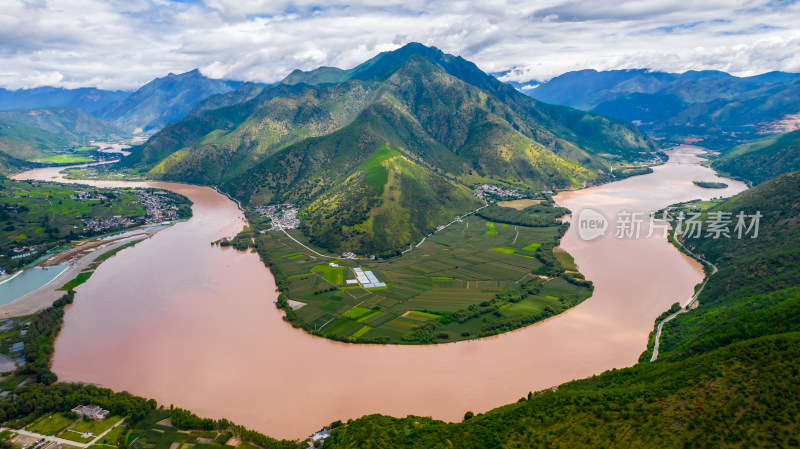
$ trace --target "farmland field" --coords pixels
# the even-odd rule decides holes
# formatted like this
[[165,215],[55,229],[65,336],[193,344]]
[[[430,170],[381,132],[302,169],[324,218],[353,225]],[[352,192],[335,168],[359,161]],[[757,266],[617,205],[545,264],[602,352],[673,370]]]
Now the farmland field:
[[31,160],[34,162],[48,163],[57,164],[77,164],[91,162],[95,160],[87,156],[66,155],[58,155],[45,158]]
[[516,199],[518,200],[501,201],[497,203],[499,206],[511,208],[518,210],[522,210],[528,207],[542,203],[545,200],[539,199]]
[[[546,227],[506,226],[471,216],[427,238],[424,243],[399,257],[382,260],[323,257],[304,248],[279,231],[268,231],[256,237],[256,247],[277,275],[286,278],[283,299],[301,302],[304,306],[288,311],[288,318],[308,331],[329,338],[348,342],[422,344],[462,340],[491,335],[527,325],[561,312],[590,296],[591,284],[575,273],[566,273],[559,261],[570,262],[563,254],[556,258],[552,252],[564,229],[559,223]],[[373,272],[378,281],[386,284],[385,288],[364,288],[360,283],[352,284],[357,267]],[[306,244],[307,240],[299,230],[290,230],[291,235]]]

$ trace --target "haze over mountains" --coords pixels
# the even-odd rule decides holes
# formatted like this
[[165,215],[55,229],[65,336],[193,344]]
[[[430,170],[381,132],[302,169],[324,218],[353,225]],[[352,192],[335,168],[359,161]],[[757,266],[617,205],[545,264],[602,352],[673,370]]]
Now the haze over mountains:
[[121,91],[111,91],[94,88],[88,88],[68,89],[52,87],[40,87],[31,89],[8,90],[0,87],[0,109],[31,109],[51,107],[62,107],[79,108],[88,113],[94,114],[110,104],[117,102],[128,96],[131,92]]
[[[68,89],[48,87],[10,91],[5,89],[0,89],[0,110],[24,110],[50,108],[51,114],[77,109],[119,128],[118,134],[153,133],[169,123],[185,116],[200,102],[211,95],[228,92],[242,85],[242,82],[206,78],[196,69],[185,73],[177,75],[171,73],[164,77],[154,79],[134,92],[110,91],[93,88]],[[105,138],[102,133],[95,138]]]
[[523,89],[525,93],[541,101],[564,105],[634,122],[643,130],[670,143],[701,139],[703,146],[723,150],[740,143],[756,139],[764,135],[797,129],[796,114],[800,113],[797,99],[800,95],[800,74],[779,72],[771,72],[756,76],[741,78],[719,71],[693,71],[677,74],[636,69],[606,71],[584,70],[565,73],[533,89]]
[[240,86],[241,82],[210,79],[203,75],[196,69],[189,72],[177,75],[171,73],[164,77],[153,80],[125,98],[105,106],[98,114],[101,118],[115,124],[125,131],[132,133],[145,133],[157,131],[167,124],[183,117],[198,103],[209,96],[230,91]]
[[243,202],[256,205],[278,202],[298,203],[312,241],[332,251],[348,250],[373,253],[399,252],[445,222],[480,205],[468,186],[487,182],[522,189],[544,189],[572,187],[607,179],[611,163],[651,158],[657,145],[631,124],[568,108],[539,103],[483,72],[467,60],[418,44],[409,44],[395,51],[382,53],[349,71],[326,67],[309,72],[295,71],[280,83],[260,89],[246,84],[238,94],[212,97],[204,103],[224,107],[202,111],[168,126],[122,162],[154,178],[217,185]]

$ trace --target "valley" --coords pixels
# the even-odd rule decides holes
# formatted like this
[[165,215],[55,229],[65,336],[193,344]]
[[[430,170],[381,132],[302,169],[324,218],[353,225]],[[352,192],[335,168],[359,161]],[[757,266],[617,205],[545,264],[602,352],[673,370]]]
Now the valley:
[[435,2],[401,4],[183,1],[124,3],[89,0],[81,4],[13,1],[5,8],[0,78],[0,449],[285,449],[681,447],[688,449],[800,447],[800,68],[793,29],[800,3],[761,0],[741,9],[722,4],[527,2],[506,6]]

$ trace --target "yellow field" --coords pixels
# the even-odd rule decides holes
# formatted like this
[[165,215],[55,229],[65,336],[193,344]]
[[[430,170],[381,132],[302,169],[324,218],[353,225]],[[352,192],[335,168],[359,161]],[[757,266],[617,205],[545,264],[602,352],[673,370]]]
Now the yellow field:
[[517,210],[521,210],[534,205],[539,204],[543,201],[539,199],[517,199],[519,200],[503,201],[497,202],[498,206],[513,208]]

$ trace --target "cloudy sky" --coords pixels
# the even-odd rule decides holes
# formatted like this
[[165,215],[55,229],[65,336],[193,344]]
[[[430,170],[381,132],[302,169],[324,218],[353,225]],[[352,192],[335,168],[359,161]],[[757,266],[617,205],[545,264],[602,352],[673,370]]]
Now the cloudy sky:
[[275,82],[296,68],[308,70],[325,64],[347,69],[378,53],[414,40],[472,60],[487,72],[509,72],[503,79],[516,81],[545,80],[571,69],[647,68],[675,72],[704,69],[724,70],[737,75],[751,75],[773,70],[800,71],[800,3],[793,0],[626,1],[622,0],[584,1],[573,0],[491,1],[355,0],[340,4],[298,1],[223,0],[0,0],[0,87],[16,88],[52,85],[67,87],[95,86],[108,89],[133,89],[153,78],[198,68],[209,77]]

